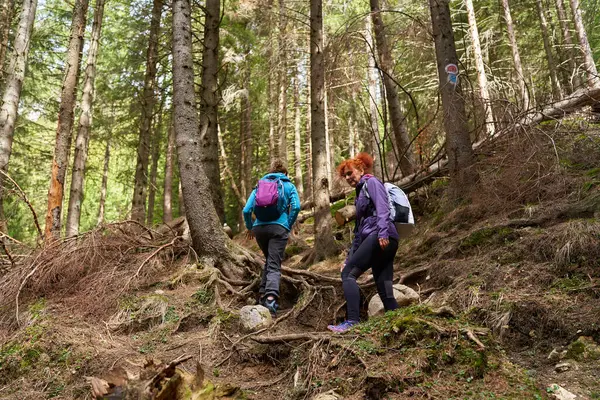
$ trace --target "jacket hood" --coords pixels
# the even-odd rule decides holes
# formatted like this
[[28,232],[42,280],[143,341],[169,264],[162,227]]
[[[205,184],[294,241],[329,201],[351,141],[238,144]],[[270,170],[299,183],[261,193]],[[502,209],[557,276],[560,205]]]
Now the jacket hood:
[[260,179],[274,178],[278,178],[283,181],[291,181],[288,176],[287,176],[283,173],[269,173],[265,175]]

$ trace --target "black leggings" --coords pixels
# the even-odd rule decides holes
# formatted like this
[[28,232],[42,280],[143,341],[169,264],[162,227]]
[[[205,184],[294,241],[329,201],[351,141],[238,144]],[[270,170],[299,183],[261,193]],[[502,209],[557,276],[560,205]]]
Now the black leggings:
[[376,283],[377,290],[386,311],[397,309],[398,305],[394,297],[392,284],[393,274],[393,263],[394,257],[398,248],[398,241],[394,239],[389,239],[389,244],[384,251],[381,249],[377,235],[375,234],[369,236],[362,242],[357,250],[350,256],[345,267],[342,272],[343,287],[345,298],[347,302],[347,319],[353,321],[359,321],[360,295],[360,291],[357,281],[358,277],[372,267],[373,277]]

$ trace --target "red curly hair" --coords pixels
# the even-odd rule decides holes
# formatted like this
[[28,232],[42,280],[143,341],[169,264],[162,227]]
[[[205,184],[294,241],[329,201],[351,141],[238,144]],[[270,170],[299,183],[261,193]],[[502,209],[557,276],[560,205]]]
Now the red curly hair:
[[343,177],[346,170],[350,168],[363,170],[366,173],[372,173],[374,162],[372,156],[365,152],[361,152],[353,158],[345,160],[337,166],[337,171],[339,176]]

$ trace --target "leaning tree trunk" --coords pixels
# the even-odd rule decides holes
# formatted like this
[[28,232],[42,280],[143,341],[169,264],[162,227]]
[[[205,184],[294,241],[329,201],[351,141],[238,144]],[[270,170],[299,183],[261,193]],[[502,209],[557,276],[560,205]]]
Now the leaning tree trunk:
[[79,230],[85,171],[92,120],[92,107],[94,99],[94,85],[96,73],[96,63],[99,45],[105,0],[96,0],[94,18],[91,38],[86,67],[78,130],[75,144],[75,148],[68,208],[66,224],[66,236],[74,236],[78,234]]
[[415,163],[407,128],[406,118],[401,108],[397,86],[392,77],[393,71],[393,63],[390,48],[387,41],[384,23],[380,11],[379,0],[370,0],[371,14],[375,35],[375,40],[380,64],[379,66],[383,73],[383,80],[385,88],[392,129],[394,134],[394,140],[396,144],[397,157],[399,157],[400,169],[404,176],[412,174],[415,169]]
[[493,136],[495,133],[494,118],[492,109],[491,98],[489,92],[487,76],[485,70],[479,37],[477,24],[474,7],[473,6],[473,0],[465,0],[465,4],[467,9],[469,25],[469,29],[471,37],[477,73],[481,99],[484,107],[485,121],[485,130],[488,136]]
[[368,87],[369,105],[369,112],[371,133],[370,138],[372,151],[372,155],[374,159],[374,175],[383,180],[382,151],[380,144],[380,137],[377,98],[378,78],[376,70],[376,66],[374,42],[372,34],[372,26],[371,17],[367,15],[366,19],[365,40],[367,48],[368,65],[367,74]]
[[5,58],[8,46],[10,28],[14,9],[14,0],[3,0],[2,8],[0,11],[0,81],[2,81],[4,74],[4,66]]
[[218,136],[217,106],[219,101],[218,94],[218,83],[217,74],[219,67],[218,51],[219,45],[220,0],[207,0],[205,8],[204,39],[204,46],[202,62],[203,68],[201,84],[200,107],[200,139],[202,143],[202,160],[203,168],[211,184],[209,188],[219,220],[223,222],[225,218],[223,195],[220,182]]
[[[219,217],[215,209],[213,198],[211,194],[211,184],[207,175],[204,170],[199,128],[197,111],[195,105],[193,61],[192,56],[191,15],[190,0],[172,0],[173,14],[173,88],[174,122],[180,175],[183,199],[193,247],[199,256],[225,256],[228,252],[226,245],[225,235],[220,225]],[[207,5],[214,13],[214,5]],[[204,45],[210,47],[215,44],[209,42]],[[220,16],[218,12],[210,17]],[[203,64],[209,62],[204,57]],[[208,70],[204,64],[204,71]]]
[[444,113],[444,126],[446,133],[446,149],[450,178],[450,186],[451,196],[458,200],[468,194],[469,190],[475,184],[476,174],[473,168],[473,153],[467,123],[464,100],[458,75],[458,63],[449,8],[449,0],[429,0],[438,72],[439,83]]
[[80,69],[80,61],[84,38],[88,5],[88,0],[76,0],[74,8],[70,39],[67,52],[65,70],[58,120],[55,146],[50,185],[48,193],[48,202],[45,232],[46,240],[56,239],[60,237],[62,206],[64,194],[64,184],[72,139],[72,128],[74,121],[74,111],[77,85]]
[[104,159],[103,174],[101,186],[97,224],[98,226],[104,222],[105,214],[105,207],[107,191],[107,186],[109,169],[110,157],[110,139],[108,139],[106,145]]
[[593,54],[588,40],[585,28],[583,23],[579,0],[570,0],[570,2],[574,18],[575,27],[577,32],[580,48],[584,58],[584,65],[586,70],[588,86],[591,87],[596,87],[600,86],[600,78],[598,75],[597,69],[593,58]]
[[313,179],[313,194],[315,205],[315,221],[314,225],[315,239],[315,257],[317,261],[321,260],[336,253],[337,249],[333,237],[329,198],[329,177],[327,173],[327,163],[325,119],[325,85],[323,47],[323,33],[322,0],[311,0],[310,5],[310,69],[311,91],[311,128]]
[[568,60],[570,78],[569,82],[571,86],[571,92],[577,89],[581,84],[578,73],[576,59],[577,61],[577,52],[574,46],[569,26],[569,19],[568,19],[563,0],[556,0],[556,5],[559,21],[561,27],[563,42],[565,48],[563,52],[564,54],[564,58]]
[[146,204],[146,196],[148,184],[148,169],[151,135],[151,127],[156,96],[155,92],[158,56],[158,43],[162,10],[163,0],[153,0],[152,16],[148,41],[148,47],[146,57],[146,70],[144,80],[144,87],[142,97],[142,112],[140,124],[139,138],[137,150],[137,157],[136,170],[134,180],[134,190],[132,204],[131,219],[141,223],[144,223]]
[[295,166],[294,180],[300,200],[304,199],[302,168],[302,158],[301,135],[301,119],[302,111],[300,103],[300,90],[299,75],[296,75],[294,82],[294,102],[295,114],[294,137],[294,168]]
[[557,73],[557,67],[552,50],[552,46],[544,9],[541,0],[536,0],[537,7],[544,47],[546,55],[553,93],[555,100],[559,100],[562,96],[562,92],[560,86]]
[[278,140],[278,158],[287,165],[288,158],[287,153],[287,88],[288,84],[287,61],[287,21],[286,10],[284,0],[279,0],[279,20],[278,24],[279,28],[278,41],[279,41],[278,52],[278,88],[279,92],[278,105],[278,130],[277,134]]
[[[0,112],[0,171],[7,172],[12,150],[13,138],[19,103],[25,72],[26,63],[29,49],[29,45],[37,6],[37,0],[24,0],[20,17],[20,20],[14,41],[14,47],[10,61]],[[4,180],[0,178],[0,231],[6,232],[6,222],[4,217],[3,204],[3,194]]]
[[163,198],[163,222],[167,223],[173,220],[172,210],[172,196],[173,174],[173,153],[175,145],[175,140],[172,122],[168,132],[166,157],[165,162],[164,183]]
[[512,53],[514,65],[518,76],[517,76],[521,97],[523,104],[523,109],[527,110],[530,104],[529,95],[523,70],[516,38],[516,36],[512,19],[508,0],[502,0],[502,2],[507,28],[507,32]]

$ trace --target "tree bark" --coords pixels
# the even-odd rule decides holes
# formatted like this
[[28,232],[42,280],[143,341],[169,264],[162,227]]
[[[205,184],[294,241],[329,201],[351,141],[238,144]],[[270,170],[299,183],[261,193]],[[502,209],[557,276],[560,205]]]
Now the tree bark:
[[148,207],[146,215],[146,225],[151,226],[154,220],[154,210],[156,198],[156,187],[158,163],[160,156],[160,148],[162,132],[162,123],[163,101],[159,108],[158,122],[155,127],[152,143],[152,161],[150,171],[150,177],[148,195]]
[[[219,220],[211,193],[211,185],[209,179],[204,171],[203,154],[200,136],[197,111],[195,106],[194,79],[192,52],[191,14],[190,0],[173,0],[173,86],[174,124],[183,199],[193,247],[199,256],[211,256],[217,258],[228,254],[225,243],[225,236]],[[220,16],[218,12],[207,19],[207,25],[216,23],[211,18]],[[211,48],[215,43],[205,42],[205,46]],[[214,13],[214,4],[206,5]],[[210,56],[208,61],[204,58],[203,63],[210,62]],[[204,72],[208,68],[203,66]],[[216,21],[218,30],[218,18]]]
[[398,89],[392,77],[393,69],[393,63],[390,49],[387,41],[385,29],[380,10],[379,0],[370,0],[371,14],[375,35],[375,40],[379,57],[379,67],[383,73],[383,80],[385,87],[392,129],[394,134],[394,139],[396,146],[397,157],[399,157],[400,169],[404,175],[409,175],[414,172],[415,166],[414,156],[413,156],[407,129],[406,118],[401,108],[400,101],[398,95]]
[[173,124],[172,122],[168,132],[167,147],[165,166],[164,179],[163,202],[163,222],[167,223],[173,220],[172,210],[172,196],[173,174],[173,153],[175,145],[175,137],[173,128]]
[[444,115],[444,126],[446,133],[446,151],[448,158],[450,180],[450,195],[456,199],[466,196],[476,181],[476,173],[472,167],[473,161],[473,154],[467,126],[467,121],[464,100],[458,75],[454,77],[445,70],[453,71],[447,67],[454,66],[457,72],[458,61],[453,34],[449,5],[449,0],[429,0],[436,54],[440,90]]
[[465,3],[467,10],[469,25],[469,29],[471,37],[478,79],[480,95],[484,107],[485,123],[485,130],[488,136],[493,136],[495,132],[494,118],[492,108],[491,99],[488,86],[488,82],[482,55],[475,12],[473,5],[473,0],[465,0]]
[[219,127],[218,134],[218,140],[219,144],[220,154],[224,167],[224,171],[228,177],[231,183],[233,192],[236,197],[237,202],[241,212],[245,204],[245,200],[242,195],[236,183],[236,180],[233,174],[233,172],[229,166],[228,158],[223,141],[222,135],[222,131]]
[[580,48],[584,58],[584,64],[587,75],[587,83],[590,88],[600,87],[600,78],[598,75],[597,69],[593,58],[593,54],[588,40],[586,31],[583,23],[579,0],[570,0],[572,10]]
[[369,106],[369,112],[371,133],[370,137],[372,150],[372,155],[374,159],[374,175],[383,179],[382,154],[382,150],[380,144],[380,137],[377,98],[377,78],[374,41],[372,34],[372,28],[371,17],[367,15],[366,19],[365,40],[367,48],[368,60],[367,78],[368,84]]
[[277,134],[278,140],[278,157],[286,166],[288,161],[287,150],[287,88],[288,84],[287,65],[287,20],[284,0],[279,0],[279,32],[278,39],[279,43],[278,50],[278,87],[279,91],[278,108],[278,130]]
[[[8,171],[9,161],[11,156],[15,125],[17,120],[18,108],[25,72],[30,40],[37,6],[37,0],[24,0],[20,16],[20,20],[14,41],[14,47],[7,72],[7,77],[2,100],[2,105],[0,111],[0,170],[6,173]],[[4,217],[3,204],[4,180],[0,178],[0,231],[6,232],[6,222]]]
[[548,64],[548,68],[550,76],[554,98],[555,100],[559,100],[562,96],[562,91],[559,83],[556,64],[552,50],[552,45],[550,39],[550,34],[548,31],[548,26],[545,15],[543,6],[541,0],[536,0],[537,7],[544,47]]
[[142,97],[142,111],[137,152],[137,158],[132,205],[131,219],[141,223],[144,222],[146,211],[146,199],[148,183],[148,170],[151,136],[151,127],[153,116],[154,107],[156,102],[156,92],[155,94],[158,54],[158,42],[160,30],[160,25],[162,12],[163,0],[154,0],[153,4],[149,35],[148,40],[148,47],[146,55],[146,70],[144,80],[144,87]]
[[[305,199],[309,200],[314,202],[313,181],[313,172],[312,141],[312,137],[311,130],[312,124],[311,111],[305,115],[307,116],[306,121],[305,156],[306,164],[305,166],[307,173],[305,184],[306,184],[305,191]],[[310,103],[310,94],[308,94],[306,103]]]
[[105,207],[107,191],[107,186],[109,169],[110,155],[110,139],[108,139],[106,145],[104,158],[103,175],[101,186],[97,224],[98,226],[104,222],[105,214]]
[[78,126],[78,131],[76,139],[69,200],[66,225],[66,236],[76,236],[79,232],[81,209],[81,205],[83,200],[85,172],[92,121],[92,108],[94,100],[95,92],[96,63],[99,47],[105,0],[96,0],[92,33],[88,53],[81,104],[81,113]]
[[10,27],[14,10],[14,0],[3,0],[2,7],[0,11],[0,81],[2,81],[4,77],[4,64],[7,50],[8,46]]
[[80,61],[84,38],[88,5],[88,0],[76,0],[74,8],[70,39],[68,46],[57,128],[55,145],[50,184],[48,195],[48,205],[46,219],[45,236],[47,241],[59,238],[61,233],[61,219],[65,177],[68,165],[70,149],[72,140],[72,128],[74,121],[74,110],[76,97],[77,83],[80,71]]
[[559,21],[561,27],[564,50],[564,58],[568,61],[569,69],[569,81],[572,92],[578,88],[581,84],[577,70],[577,65],[576,61],[577,57],[577,52],[574,46],[569,26],[569,19],[568,19],[563,0],[555,0]]
[[502,0],[509,41],[513,58],[514,65],[518,76],[517,78],[520,90],[522,103],[522,108],[526,110],[530,104],[529,95],[523,70],[518,47],[513,23],[509,5],[509,0]]
[[211,184],[209,188],[219,220],[224,223],[225,218],[223,196],[220,181],[219,161],[217,108],[219,103],[217,74],[219,67],[218,51],[219,45],[220,0],[207,0],[205,10],[204,37],[204,46],[202,62],[202,70],[200,105],[200,135],[202,154],[202,164],[207,177]]
[[301,135],[301,118],[302,112],[300,104],[300,91],[299,76],[297,75],[294,80],[294,106],[295,110],[294,141],[294,168],[295,166],[294,180],[300,200],[304,199],[302,168],[302,158]]
[[311,128],[313,179],[313,195],[315,203],[315,222],[314,226],[315,240],[315,257],[317,261],[321,260],[336,253],[337,249],[333,238],[329,199],[329,177],[327,173],[326,130],[325,125],[325,89],[324,62],[322,0],[311,0],[310,5],[310,69],[311,91]]
[[250,99],[250,83],[251,65],[247,58],[249,53],[249,49],[246,53],[246,59],[244,75],[244,86],[245,94],[241,98],[241,171],[241,185],[242,195],[245,200],[249,196],[250,190],[253,186],[252,165],[253,149],[252,126],[252,111]]

